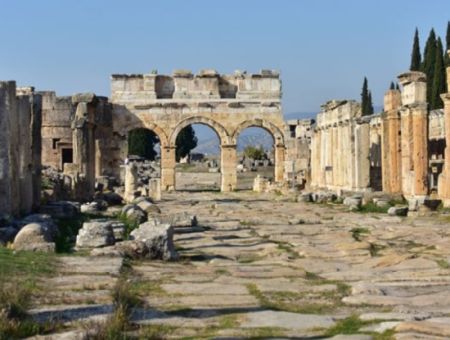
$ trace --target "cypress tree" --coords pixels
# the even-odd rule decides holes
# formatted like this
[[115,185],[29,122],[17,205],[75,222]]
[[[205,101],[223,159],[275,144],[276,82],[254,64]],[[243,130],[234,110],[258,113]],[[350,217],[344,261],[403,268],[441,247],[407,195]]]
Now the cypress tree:
[[421,71],[425,73],[427,77],[427,102],[432,106],[432,100],[434,72],[436,59],[436,36],[433,28],[430,32],[429,38],[426,43],[424,54],[424,58],[422,64]]
[[368,96],[367,109],[368,115],[372,115],[374,112],[374,110],[372,100],[372,96],[371,91],[368,91]]
[[390,90],[395,90],[395,86],[394,82],[391,82],[390,86]]
[[131,155],[142,157],[149,160],[154,160],[156,155],[156,151],[154,149],[155,144],[159,143],[159,139],[156,134],[152,131],[147,129],[143,129],[130,130],[128,138],[128,154]]
[[445,67],[450,67],[450,57],[447,52],[450,50],[450,20],[447,25],[446,40],[446,50],[444,51],[445,59]]
[[361,98],[361,115],[364,116],[368,115],[368,82],[366,77],[364,77],[363,85],[362,89]]
[[432,99],[430,103],[430,109],[439,109],[443,108],[443,102],[440,95],[446,92],[446,79],[444,61],[443,52],[444,54],[441,38],[438,38],[437,42],[436,53],[436,59],[435,63],[434,76],[432,90]]
[[416,27],[414,39],[412,52],[411,56],[411,60],[410,71],[419,71],[421,67],[421,56],[419,38],[418,34],[418,30]]
[[394,89],[399,90],[400,90],[399,84],[397,82],[396,84],[396,88]]
[[176,139],[176,161],[178,162],[182,158],[186,157],[190,152],[193,149],[197,146],[198,139],[195,135],[195,132],[191,125],[189,125],[180,131]]

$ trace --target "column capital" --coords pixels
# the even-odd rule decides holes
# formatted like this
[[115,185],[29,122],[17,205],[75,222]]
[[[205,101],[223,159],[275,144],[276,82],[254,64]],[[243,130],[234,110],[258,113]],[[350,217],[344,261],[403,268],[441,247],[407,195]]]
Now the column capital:
[[237,144],[221,144],[220,147],[222,148],[226,148],[233,149],[231,148],[235,149],[237,148]]

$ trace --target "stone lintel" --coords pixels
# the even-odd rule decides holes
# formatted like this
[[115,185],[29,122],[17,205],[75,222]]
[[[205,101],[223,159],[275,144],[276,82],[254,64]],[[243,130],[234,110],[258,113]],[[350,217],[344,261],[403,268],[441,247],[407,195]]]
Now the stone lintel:
[[77,93],[72,96],[72,104],[76,105],[81,102],[92,103],[95,101],[96,97],[94,93]]
[[411,71],[400,74],[398,77],[399,82],[404,86],[410,83],[415,82],[425,82],[427,81],[425,73],[416,71]]
[[173,74],[172,72],[173,77],[182,78],[191,78],[192,76],[192,71],[190,70],[184,70],[180,69],[178,70],[173,70]]
[[281,72],[277,70],[260,70],[260,74],[259,75],[263,77],[274,78],[279,78]]
[[212,78],[219,77],[219,73],[216,70],[212,69],[203,69],[201,70],[200,70],[198,75],[196,77]]
[[135,79],[133,78],[139,79],[143,79],[144,77],[144,75],[142,74],[113,74],[112,76],[111,74],[111,79]]

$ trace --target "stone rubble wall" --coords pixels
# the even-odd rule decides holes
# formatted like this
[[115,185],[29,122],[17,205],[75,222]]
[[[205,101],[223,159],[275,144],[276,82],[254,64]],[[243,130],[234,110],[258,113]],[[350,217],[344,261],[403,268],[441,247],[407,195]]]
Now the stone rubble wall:
[[304,184],[309,180],[311,157],[311,140],[314,129],[315,120],[311,119],[302,119],[300,120],[289,120],[285,122],[284,132],[285,136],[286,151],[285,174],[285,180],[292,180],[300,184]]
[[40,134],[42,119],[42,97],[30,87],[17,89],[15,81],[0,82],[0,214],[17,216],[21,214],[28,214],[39,207],[41,194],[41,143]]

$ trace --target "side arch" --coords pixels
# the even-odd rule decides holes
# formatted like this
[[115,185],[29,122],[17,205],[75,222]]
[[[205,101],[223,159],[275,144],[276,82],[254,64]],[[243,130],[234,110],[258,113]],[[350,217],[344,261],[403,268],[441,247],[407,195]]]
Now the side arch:
[[241,123],[236,128],[231,136],[232,143],[237,145],[237,139],[240,133],[244,130],[249,127],[258,127],[262,128],[271,134],[274,139],[274,146],[280,145],[284,145],[284,135],[282,131],[278,127],[271,123],[267,121],[260,119],[254,119],[252,120],[248,120]]
[[227,131],[223,126],[212,119],[200,116],[194,116],[196,117],[191,117],[184,120],[180,122],[175,126],[170,135],[169,140],[169,146],[176,146],[176,139],[181,130],[188,126],[192,124],[201,124],[206,125],[213,129],[219,137],[220,143],[222,145],[228,141],[229,135]]
[[137,129],[141,129],[141,128],[150,130],[154,132],[158,137],[160,141],[161,147],[169,145],[168,144],[168,139],[166,133],[160,127],[153,123],[147,123],[143,121],[134,121],[127,124],[121,129],[121,134],[122,132],[125,136],[126,135],[131,131]]

